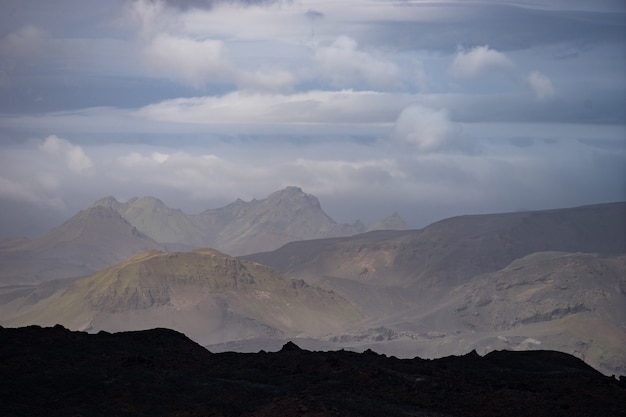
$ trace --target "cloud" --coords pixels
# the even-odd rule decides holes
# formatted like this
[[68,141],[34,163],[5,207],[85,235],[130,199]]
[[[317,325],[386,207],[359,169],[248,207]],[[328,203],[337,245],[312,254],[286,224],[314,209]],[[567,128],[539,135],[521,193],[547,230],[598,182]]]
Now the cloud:
[[[133,23],[139,26],[138,37],[144,67],[151,76],[167,78],[198,89],[203,89],[208,85],[227,85],[254,91],[266,91],[289,90],[295,81],[294,75],[288,70],[275,63],[264,62],[256,66],[243,68],[232,61],[227,44],[232,42],[237,36],[230,36],[224,33],[220,16],[225,17],[227,21],[249,15],[267,15],[264,6],[274,2],[205,2],[191,1],[182,6],[176,2],[138,0],[130,6],[128,14]],[[241,9],[249,6],[256,6],[253,10]]]
[[0,40],[0,72],[0,87],[11,87],[14,83],[14,78],[20,76],[22,72],[37,68],[36,64],[44,49],[45,36],[45,32],[38,28],[30,25],[27,25],[14,32],[10,33]]
[[40,146],[41,150],[49,154],[57,156],[63,156],[67,168],[76,173],[84,173],[90,170],[93,166],[92,160],[87,156],[83,149],[79,146],[71,144],[70,142],[55,135],[52,135],[47,137]]
[[2,53],[4,59],[10,58],[15,59],[29,59],[39,54],[42,49],[42,43],[45,38],[45,32],[39,28],[29,25],[27,25],[12,33],[0,40],[0,50]]
[[290,72],[285,69],[264,67],[253,72],[245,71],[235,71],[237,85],[241,88],[250,91],[286,91],[291,89],[296,80],[295,76]]
[[[296,184],[313,193],[331,194],[349,191],[367,184],[369,189],[388,186],[404,176],[391,159],[367,159],[345,160],[343,156],[333,159],[302,157],[293,154],[294,149],[287,155],[283,155],[271,164],[264,163],[264,158],[255,158],[251,156],[243,159],[227,158],[211,154],[194,154],[187,152],[173,152],[165,158],[163,154],[156,155],[133,152],[117,157],[110,174],[118,181],[132,181],[135,187],[156,186],[181,191],[195,199],[207,199],[223,196],[233,200],[240,197],[257,198],[286,186]],[[262,151],[255,153],[259,156]]]
[[467,51],[463,48],[459,48],[455,57],[449,69],[450,74],[456,77],[463,78],[473,78],[495,70],[510,70],[515,67],[514,63],[504,54],[493,49],[490,49],[488,45],[475,47]]
[[348,36],[340,35],[328,46],[321,46],[316,49],[314,58],[321,76],[330,78],[333,85],[345,87],[358,85],[361,81],[368,85],[376,87],[388,88],[398,85],[399,69],[394,62],[383,57],[376,57],[372,54],[359,49],[356,41]]
[[6,178],[0,177],[0,198],[6,198],[11,200],[31,202],[32,203],[37,203],[41,200],[26,186],[10,179]]
[[403,110],[396,121],[391,136],[391,142],[415,149],[422,154],[437,152],[456,150],[470,151],[470,147],[462,140],[460,127],[449,119],[448,112],[444,109],[438,110],[418,105],[412,105]]
[[551,81],[549,77],[546,76],[538,71],[533,71],[529,73],[527,78],[527,82],[534,94],[536,99],[540,101],[546,100],[554,97],[555,93],[555,90]]
[[218,123],[239,123],[243,124],[266,123],[294,125],[292,124],[344,124],[348,123],[363,124],[388,123],[393,121],[397,113],[415,98],[411,95],[393,94],[371,91],[340,90],[342,91],[312,91],[288,94],[280,94],[235,92],[220,96],[211,96],[173,99],[143,107],[137,111],[136,115],[153,120],[183,123],[213,124]]
[[153,38],[143,50],[143,56],[147,66],[151,71],[174,78],[180,78],[184,81],[196,87],[202,87],[207,81],[220,82],[228,81],[233,70],[231,65],[225,57],[224,50],[224,43],[219,40],[196,40],[186,37],[179,37],[166,34],[159,34]]
[[266,5],[278,2],[283,2],[280,0],[164,0],[169,5],[183,10],[196,8],[203,9],[210,9],[213,7],[222,3],[236,4],[244,6],[262,5]]
[[324,13],[313,9],[309,9],[305,14],[307,18],[313,21],[324,19],[325,15]]

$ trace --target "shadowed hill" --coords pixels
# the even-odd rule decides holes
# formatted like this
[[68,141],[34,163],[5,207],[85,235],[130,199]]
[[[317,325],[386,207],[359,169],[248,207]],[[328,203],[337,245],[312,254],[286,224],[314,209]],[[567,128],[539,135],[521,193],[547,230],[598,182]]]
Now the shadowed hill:
[[556,210],[454,217],[440,221],[420,230],[371,232],[350,237],[289,243],[272,252],[255,254],[244,257],[276,268],[284,272],[304,277],[327,276],[351,279],[383,286],[396,285],[421,288],[425,287],[458,285],[475,275],[499,270],[515,260],[535,252],[552,251],[597,253],[611,255],[626,253],[626,203],[615,203]]
[[409,359],[401,360],[376,354],[370,351],[360,354],[345,351],[325,352],[309,352],[290,342],[277,352],[212,354],[179,333],[165,329],[111,334],[103,332],[92,334],[68,331],[60,326],[52,328],[31,327],[15,329],[0,328],[0,370],[1,414],[15,416],[48,415],[132,416],[143,415],[176,416],[358,416],[403,415],[420,417],[503,416],[569,417],[596,416],[623,416],[626,408],[626,386],[613,378],[603,376],[574,357],[553,351],[520,352],[494,352],[482,357],[473,352],[468,355],[435,360]]

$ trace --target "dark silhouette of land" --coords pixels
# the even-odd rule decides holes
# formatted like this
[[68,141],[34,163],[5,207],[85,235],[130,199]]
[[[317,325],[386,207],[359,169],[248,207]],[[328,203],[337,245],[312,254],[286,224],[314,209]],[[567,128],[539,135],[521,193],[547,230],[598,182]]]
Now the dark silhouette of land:
[[346,351],[320,352],[305,351],[289,341],[279,352],[213,354],[176,331],[161,329],[110,334],[105,332],[94,334],[70,331],[60,326],[49,328],[31,326],[17,329],[0,328],[0,414],[4,416],[377,416],[622,416],[626,415],[626,381],[604,376],[575,357],[554,351],[494,352],[482,357],[475,353],[432,360],[393,358],[367,351],[360,354]]

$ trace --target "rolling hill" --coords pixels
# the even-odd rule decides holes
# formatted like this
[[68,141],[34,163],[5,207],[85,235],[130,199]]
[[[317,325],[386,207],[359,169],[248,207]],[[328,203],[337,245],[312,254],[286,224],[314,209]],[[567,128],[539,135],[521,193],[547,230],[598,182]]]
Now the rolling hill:
[[258,337],[318,337],[341,330],[349,323],[360,319],[362,315],[357,309],[337,294],[289,278],[266,266],[247,261],[237,260],[214,250],[204,249],[180,253],[153,251],[138,254],[121,263],[74,282],[70,285],[47,296],[34,298],[32,294],[16,298],[0,307],[3,326],[18,326],[30,324],[51,325],[59,323],[72,329],[95,331],[103,330],[114,331],[168,327],[182,332],[198,342],[206,344]]

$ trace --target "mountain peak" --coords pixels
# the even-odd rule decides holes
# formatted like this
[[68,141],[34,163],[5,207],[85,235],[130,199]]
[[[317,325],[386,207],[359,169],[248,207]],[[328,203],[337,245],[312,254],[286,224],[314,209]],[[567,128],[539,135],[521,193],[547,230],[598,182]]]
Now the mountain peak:
[[359,222],[352,224],[338,224],[324,212],[318,199],[314,195],[305,193],[299,186],[288,186],[260,200],[254,199],[248,202],[239,198],[235,201],[223,207],[215,209],[208,209],[197,215],[187,215],[179,209],[171,209],[156,197],[134,197],[121,204],[113,197],[107,197],[99,200],[93,205],[111,208],[117,212],[140,232],[159,242],[180,250],[202,247],[213,247],[232,254],[252,253],[274,249],[289,241],[305,239],[351,235],[366,231],[365,226]]
[[94,202],[91,207],[95,207],[99,206],[111,208],[117,211],[122,205],[115,197],[111,196],[107,196],[107,197],[102,198]]
[[291,203],[301,204],[318,209],[322,209],[318,199],[314,195],[305,193],[300,187],[294,186],[288,186],[283,189],[275,192],[271,194],[267,197],[267,201],[274,202],[277,204],[281,204],[285,200]]
[[281,352],[289,352],[287,351],[298,352],[303,350],[297,345],[291,341],[286,342],[281,349]]
[[280,193],[280,191],[289,192],[296,192],[303,193],[303,191],[300,187],[296,186],[286,186],[283,190],[279,190]]
[[159,199],[155,197],[149,196],[142,197],[136,198],[129,200],[128,205],[131,206],[135,206],[147,208],[164,208],[169,209],[164,202]]
[[381,220],[368,229],[369,231],[380,230],[407,230],[410,228],[406,222],[401,218],[397,212],[395,212],[390,216],[386,217],[385,219]]

